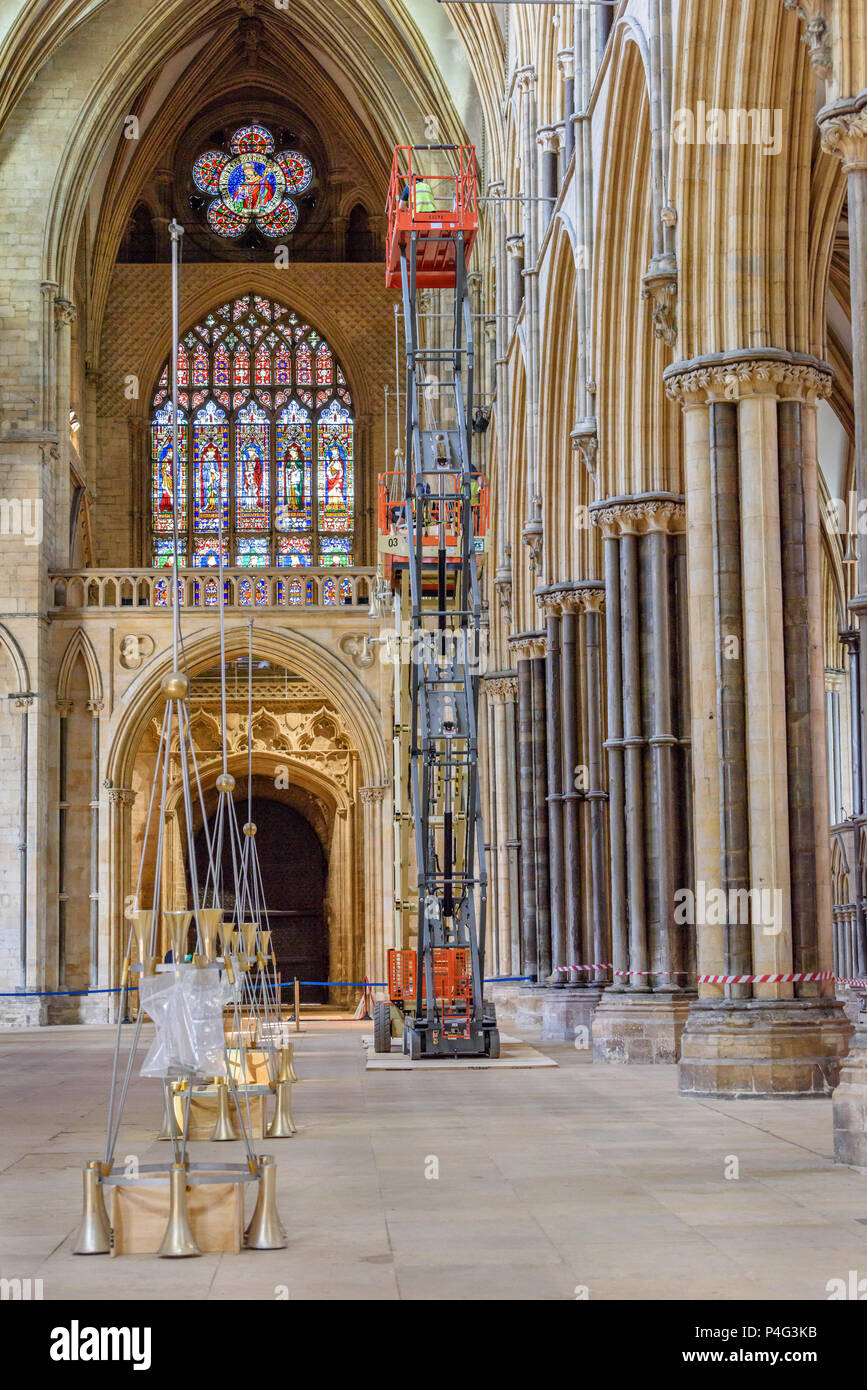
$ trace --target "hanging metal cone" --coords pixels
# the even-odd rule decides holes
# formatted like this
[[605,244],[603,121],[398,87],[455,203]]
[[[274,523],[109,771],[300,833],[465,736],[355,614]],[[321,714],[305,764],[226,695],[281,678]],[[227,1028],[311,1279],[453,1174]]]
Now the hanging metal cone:
[[200,909],[197,914],[197,921],[205,962],[212,963],[216,956],[216,943],[223,919],[223,909]]
[[276,1201],[276,1166],[273,1156],[259,1155],[259,1185],[256,1205],[254,1213],[245,1235],[246,1246],[251,1249],[268,1250],[285,1248],[288,1243],[288,1237],[280,1221]]
[[157,1253],[161,1257],[170,1257],[179,1258],[201,1255],[188,1222],[186,1190],[187,1173],[184,1164],[174,1164],[170,1172],[170,1205],[168,1222],[162,1243]]
[[211,1137],[212,1141],[230,1141],[236,1138],[231,1115],[229,1092],[226,1081],[222,1079],[217,1079],[218,1114],[214,1130]]
[[240,924],[240,932],[243,940],[245,953],[249,959],[255,957],[256,951],[256,934],[259,926],[254,922],[244,922]]
[[276,1082],[276,1104],[274,1114],[267,1132],[267,1137],[271,1139],[290,1137],[296,1133],[291,1107],[291,1083],[287,1080]]
[[162,1131],[158,1136],[159,1141],[182,1138],[182,1132],[176,1117],[173,1100],[175,1092],[175,1087],[173,1083],[170,1092],[166,1096],[165,1114]]
[[286,1044],[281,1048],[280,1057],[280,1068],[278,1076],[278,1081],[290,1081],[294,1082],[298,1080],[294,1067],[294,1044],[290,1042]]
[[150,952],[153,925],[155,913],[151,910],[138,909],[132,913],[132,922],[138,948],[139,962],[145,975],[154,974],[153,969],[155,958]]
[[171,910],[163,912],[163,920],[169,937],[174,963],[184,963],[187,954],[188,932],[193,916],[192,911],[180,910]]
[[90,1161],[85,1166],[83,1173],[83,1213],[73,1253],[79,1255],[108,1254],[111,1249],[111,1229],[104,1202],[104,1194],[100,1181],[101,1165],[99,1161]]

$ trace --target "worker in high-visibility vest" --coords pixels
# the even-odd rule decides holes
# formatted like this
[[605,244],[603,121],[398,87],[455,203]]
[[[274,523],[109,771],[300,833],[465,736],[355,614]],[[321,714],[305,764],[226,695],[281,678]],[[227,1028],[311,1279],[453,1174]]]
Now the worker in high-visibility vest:
[[414,175],[415,212],[420,213],[432,213],[437,211],[433,193],[429,183],[421,175]]

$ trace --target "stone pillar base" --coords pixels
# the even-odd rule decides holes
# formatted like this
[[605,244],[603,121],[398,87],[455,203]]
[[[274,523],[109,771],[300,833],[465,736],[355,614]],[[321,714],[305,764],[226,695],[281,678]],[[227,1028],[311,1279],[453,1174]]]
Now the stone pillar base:
[[547,989],[542,1001],[541,1040],[545,1042],[575,1042],[577,1029],[585,1030],[582,1036],[589,1042],[592,1021],[605,985],[582,987],[556,987]]
[[680,1055],[681,1036],[685,1027],[691,1001],[689,996],[667,991],[640,993],[608,989],[602,996],[592,1024],[594,1062],[630,1064],[671,1064],[677,1062]]
[[38,1027],[47,1022],[45,1004],[45,1000],[38,996],[23,995],[19,1000],[13,997],[0,999],[0,1027],[17,1028]]
[[542,1025],[542,1019],[545,995],[549,992],[545,985],[536,984],[522,987],[519,991],[514,1016],[514,1025],[516,1029],[528,1032],[540,1032]]
[[763,1000],[693,1000],[683,1035],[679,1077],[680,1094],[737,1098],[828,1096],[839,1079],[841,1063],[848,1050],[853,1028],[845,1013],[842,1001],[825,997],[820,999]]
[[867,1034],[863,1029],[856,1032],[851,1050],[841,1065],[839,1083],[833,1093],[832,1105],[835,1156],[836,1162],[867,1171]]

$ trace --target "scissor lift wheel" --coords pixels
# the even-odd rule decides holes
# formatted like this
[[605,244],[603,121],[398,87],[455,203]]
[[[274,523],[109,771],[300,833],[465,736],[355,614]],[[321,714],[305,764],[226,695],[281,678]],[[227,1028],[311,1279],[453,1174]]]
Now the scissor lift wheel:
[[376,1053],[391,1053],[391,1006],[389,1001],[383,1001],[374,1003],[374,1049]]

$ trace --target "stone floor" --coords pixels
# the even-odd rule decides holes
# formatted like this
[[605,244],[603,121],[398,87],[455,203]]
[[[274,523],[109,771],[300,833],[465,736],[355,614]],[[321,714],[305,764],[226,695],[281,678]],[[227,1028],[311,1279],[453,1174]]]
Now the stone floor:
[[[832,1163],[831,1114],[828,1101],[712,1102],[678,1098],[673,1068],[607,1068],[567,1045],[545,1045],[559,1069],[409,1073],[366,1073],[361,1038],[370,1026],[317,1017],[296,1040],[295,1138],[261,1145],[279,1158],[279,1205],[291,1242],[284,1251],[169,1262],[150,1257],[76,1257],[70,1254],[79,1215],[82,1164],[100,1154],[112,1037],[108,1030],[73,1028],[0,1035],[0,1276],[43,1279],[44,1298],[346,1298],[685,1299],[827,1299],[827,1281],[867,1275],[867,1178]],[[131,1092],[117,1158],[164,1159],[166,1146],[155,1142],[160,1102],[155,1082],[137,1080]],[[433,1157],[438,1160],[439,1178],[426,1178]],[[223,1144],[220,1161],[240,1146]]]

